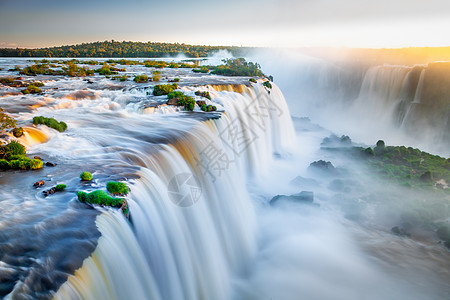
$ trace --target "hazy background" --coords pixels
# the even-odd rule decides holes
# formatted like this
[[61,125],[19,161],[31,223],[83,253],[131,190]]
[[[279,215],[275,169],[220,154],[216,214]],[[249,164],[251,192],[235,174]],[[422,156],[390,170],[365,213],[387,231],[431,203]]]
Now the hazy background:
[[111,39],[118,40],[178,42],[213,45],[296,47],[315,46],[378,47],[443,46],[450,46],[450,36],[448,32],[450,25],[450,2],[443,0],[399,0],[395,1],[385,0],[370,1],[352,0],[304,0],[294,1],[283,0],[211,1],[201,0],[191,1],[171,0],[161,1],[139,0],[122,1],[116,0],[85,0],[71,1],[49,0],[42,1],[30,0],[0,0],[0,47],[43,47]]

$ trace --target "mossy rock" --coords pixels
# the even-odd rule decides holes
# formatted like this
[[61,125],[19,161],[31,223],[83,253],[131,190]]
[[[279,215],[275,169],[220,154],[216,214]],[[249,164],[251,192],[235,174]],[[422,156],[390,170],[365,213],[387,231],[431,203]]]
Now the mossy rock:
[[108,182],[106,187],[108,192],[109,192],[112,194],[121,195],[125,195],[129,193],[129,190],[126,184],[122,182],[119,182],[111,181],[109,182]]
[[109,196],[105,191],[99,190],[97,190],[92,192],[88,193],[80,191],[77,192],[77,196],[79,201],[85,203],[92,204],[96,204],[105,206],[116,207],[121,207],[124,201],[124,199],[120,198],[116,198]]
[[82,172],[80,175],[80,179],[83,181],[89,181],[93,179],[93,177],[91,173],[85,171],[86,172]]

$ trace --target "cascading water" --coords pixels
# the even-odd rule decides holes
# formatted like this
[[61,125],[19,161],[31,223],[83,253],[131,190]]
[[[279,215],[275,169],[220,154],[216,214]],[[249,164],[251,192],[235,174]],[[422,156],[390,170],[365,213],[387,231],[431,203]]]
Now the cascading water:
[[[225,107],[226,114],[217,119],[201,122],[172,145],[161,145],[157,153],[138,157],[145,165],[138,173],[139,177],[132,187],[129,203],[132,217],[132,233],[121,214],[105,212],[96,219],[102,236],[94,253],[84,262],[83,267],[62,286],[54,299],[123,299],[132,294],[139,299],[229,299],[231,294],[231,281],[234,276],[248,272],[248,262],[255,252],[255,216],[245,185],[248,173],[256,176],[270,162],[273,152],[283,153],[293,140],[293,128],[283,96],[277,87],[272,88],[271,93],[259,84],[252,88],[241,86],[243,93],[216,91],[217,87],[208,87],[215,101]],[[185,176],[194,180],[190,197],[195,197],[195,202],[181,203],[175,201],[182,191],[170,196],[167,191],[171,181],[178,176]],[[137,274],[130,274],[134,268],[139,269]],[[112,249],[120,254],[111,254]]]

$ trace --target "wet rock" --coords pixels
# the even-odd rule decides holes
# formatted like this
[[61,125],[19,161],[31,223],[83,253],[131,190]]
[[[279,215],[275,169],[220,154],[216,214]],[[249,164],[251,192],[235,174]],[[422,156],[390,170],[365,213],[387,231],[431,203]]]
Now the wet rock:
[[33,186],[35,187],[39,187],[44,185],[45,183],[45,181],[44,180],[40,180],[40,181],[35,182]]
[[18,128],[14,128],[12,131],[13,135],[14,135],[14,137],[18,138],[22,136],[23,134],[23,128],[21,127],[17,127]]
[[273,205],[281,201],[289,201],[297,203],[307,204],[311,204],[314,200],[314,196],[313,192],[309,191],[302,191],[302,192],[288,196],[284,195],[278,195],[274,197],[270,200],[270,204]]
[[39,156],[34,156],[34,160],[35,159],[43,161],[42,160]]
[[314,179],[310,178],[306,178],[301,176],[298,176],[290,182],[291,185],[303,187],[317,187],[319,184],[319,182]]
[[336,169],[330,161],[318,160],[320,161],[315,161],[309,165],[308,170],[318,171],[322,172],[331,173],[335,173],[336,171]]
[[179,98],[171,98],[173,99],[168,99],[167,104],[168,105],[177,105],[178,103]]
[[55,187],[50,188],[49,190],[43,191],[44,196],[47,197],[47,196],[55,193],[56,191]]
[[410,235],[404,228],[397,226],[396,226],[391,229],[391,231],[392,233],[398,236],[405,237],[410,237]]
[[58,164],[50,162],[46,162],[46,164],[45,165],[50,167],[54,167]]

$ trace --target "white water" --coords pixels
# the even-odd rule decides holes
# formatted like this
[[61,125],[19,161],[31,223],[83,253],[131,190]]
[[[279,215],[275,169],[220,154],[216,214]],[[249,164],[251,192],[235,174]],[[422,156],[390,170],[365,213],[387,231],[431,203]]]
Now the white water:
[[[292,143],[294,134],[291,120],[283,97],[278,88],[274,87],[270,94],[259,84],[253,88],[246,88],[243,94],[228,91],[216,92],[210,88],[215,100],[225,107],[227,114],[218,119],[200,123],[178,142],[172,145],[161,145],[160,151],[153,155],[139,158],[146,164],[139,172],[141,178],[133,184],[129,202],[134,234],[128,228],[120,229],[116,225],[128,227],[120,214],[103,213],[97,220],[102,236],[93,255],[85,261],[82,268],[63,285],[55,296],[56,299],[126,299],[126,295],[138,295],[136,299],[223,299],[229,299],[232,291],[232,278],[249,272],[249,262],[256,252],[255,213],[245,186],[249,173],[256,177],[270,163],[273,152],[282,153]],[[168,194],[168,184],[173,177],[184,173],[196,176],[202,194],[194,205],[187,207],[176,206]],[[136,290],[138,294],[128,293],[117,288],[125,286]],[[222,164],[215,170],[211,158]],[[205,162],[211,169],[207,170],[198,162]],[[113,246],[105,241],[115,241],[118,246]],[[96,274],[119,273],[101,277]],[[213,157],[208,149],[217,149]],[[121,253],[117,256],[111,253],[112,249]],[[122,268],[122,263],[133,267]]]

